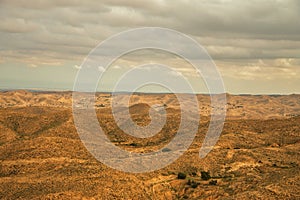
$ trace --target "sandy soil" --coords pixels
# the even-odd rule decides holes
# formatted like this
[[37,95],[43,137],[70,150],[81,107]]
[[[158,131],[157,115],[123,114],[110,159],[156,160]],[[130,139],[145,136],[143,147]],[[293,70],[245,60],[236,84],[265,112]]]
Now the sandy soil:
[[[210,106],[209,95],[198,95],[201,118],[197,135],[189,149],[174,163],[158,171],[141,174],[124,173],[110,168],[96,160],[86,149],[79,138],[74,125],[72,114],[71,92],[46,92],[11,91],[0,93],[0,199],[180,199],[300,199],[300,95],[277,96],[228,95],[227,116],[222,134],[213,150],[203,159],[198,158],[198,153],[206,133],[209,122]],[[151,105],[160,104],[167,109],[167,122],[162,130],[156,135],[147,139],[141,139],[135,138],[125,133],[116,126],[110,108],[110,94],[98,94],[96,108],[99,121],[111,141],[116,145],[129,151],[140,152],[149,152],[160,148],[165,145],[173,138],[177,131],[180,118],[180,110],[174,94],[158,94],[154,95],[136,94],[131,98],[130,112],[133,119],[138,125],[147,125],[150,121],[148,112]],[[210,180],[203,180],[200,172],[209,172]],[[181,172],[186,175],[186,179],[180,179],[176,176]]]

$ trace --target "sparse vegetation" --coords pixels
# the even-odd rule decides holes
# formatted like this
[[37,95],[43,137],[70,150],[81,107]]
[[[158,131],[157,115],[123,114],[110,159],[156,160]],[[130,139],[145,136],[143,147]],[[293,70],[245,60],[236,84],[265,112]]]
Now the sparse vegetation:
[[193,188],[197,188],[200,183],[196,182],[197,181],[191,180],[189,179],[187,183],[187,185],[189,185]]
[[209,180],[211,177],[209,173],[210,172],[202,171],[201,172],[201,179],[204,180]]
[[192,176],[196,176],[198,174],[196,172],[192,172],[191,175]]
[[163,147],[162,152],[170,152],[172,150],[168,148],[164,148]]
[[177,176],[178,179],[185,179],[186,178],[186,174],[181,172],[179,172]]
[[217,185],[217,180],[211,180],[209,183],[209,185]]
[[136,143],[130,143],[130,146],[137,147],[139,145]]
[[[78,136],[73,121],[69,93],[44,94],[36,93],[34,98],[38,99],[44,95],[48,95],[40,101],[33,101],[30,93],[15,95],[15,91],[0,95],[0,159],[0,199],[132,199],[206,199],[238,198],[243,199],[255,198],[268,199],[297,199],[299,195],[298,183],[299,175],[299,154],[300,128],[299,124],[300,116],[290,117],[279,115],[279,118],[267,119],[268,111],[265,107],[259,111],[252,108],[251,112],[246,111],[249,105],[244,105],[246,100],[253,103],[262,96],[252,97],[230,96],[229,100],[240,99],[240,103],[234,103],[238,105],[243,104],[243,108],[236,109],[232,107],[228,114],[223,132],[214,150],[204,159],[197,160],[198,152],[207,131],[209,116],[204,116],[199,127],[199,132],[189,150],[171,165],[154,172],[139,174],[123,173],[109,167],[98,161],[88,152]],[[173,137],[177,130],[180,119],[180,113],[172,101],[168,100],[174,97],[165,95],[160,99],[155,95],[135,96],[137,102],[148,102],[153,103],[156,98],[160,104],[163,97],[168,103],[167,123],[160,133],[152,137],[143,139],[135,138],[123,132],[114,123],[109,106],[109,96],[99,95],[97,105],[105,104],[105,107],[96,110],[99,122],[107,136],[117,146],[123,149],[134,152],[145,153],[162,149],[163,153],[170,150],[165,146]],[[144,124],[148,110],[146,105],[138,104],[133,107],[133,116]],[[243,119],[231,118],[232,112],[246,113]],[[292,98],[288,96],[279,96],[276,105],[283,109],[284,105],[280,105],[281,99]],[[200,100],[205,111],[208,106],[202,98],[207,98],[200,95]],[[59,102],[62,94],[67,95],[62,106]],[[284,107],[289,113],[299,108]],[[25,101],[20,101],[23,94],[28,96]],[[14,98],[17,102],[10,104],[10,98]],[[284,137],[284,142],[279,143],[280,137]],[[278,109],[274,106],[272,112],[276,113]],[[250,187],[250,193],[244,190]],[[300,96],[295,96],[299,103]],[[260,129],[264,134],[257,134]]]

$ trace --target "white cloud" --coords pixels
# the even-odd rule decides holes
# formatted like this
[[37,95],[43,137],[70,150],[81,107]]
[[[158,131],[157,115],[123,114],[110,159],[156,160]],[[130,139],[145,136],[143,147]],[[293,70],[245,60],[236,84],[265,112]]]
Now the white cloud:
[[182,73],[178,71],[172,71],[174,70],[170,71],[169,75],[170,74],[172,76],[179,77],[177,76],[182,76],[183,78],[183,74]]
[[275,62],[275,66],[280,67],[291,67],[292,65],[292,61],[293,63],[294,59],[288,58],[284,58],[282,59],[276,59]]
[[[245,66],[241,63],[235,64],[237,63],[226,63],[225,65],[221,62],[217,63],[222,75],[226,77],[230,77],[235,79],[246,80],[274,80],[281,79],[279,80],[285,79],[296,78],[300,75],[299,71],[300,71],[299,65],[296,63],[300,62],[300,59],[278,59],[274,60],[270,59],[263,60],[248,60],[248,62]],[[244,61],[239,61],[242,62]]]
[[28,64],[28,66],[34,68],[39,67],[35,64]]
[[82,66],[76,65],[74,65],[74,68],[78,70],[82,68]]
[[98,70],[101,72],[104,72],[105,70],[106,69],[102,66],[98,66]]
[[121,69],[121,66],[117,65],[115,65],[111,68],[116,69]]

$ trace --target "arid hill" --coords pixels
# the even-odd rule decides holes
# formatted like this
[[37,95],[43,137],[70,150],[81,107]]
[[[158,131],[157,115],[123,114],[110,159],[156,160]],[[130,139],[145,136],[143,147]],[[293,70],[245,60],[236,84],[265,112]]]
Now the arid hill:
[[[198,132],[191,146],[177,161],[166,167],[157,171],[139,174],[126,173],[110,168],[98,161],[86,150],[77,133],[72,114],[72,92],[45,92],[9,91],[0,93],[0,199],[292,199],[300,199],[300,95],[227,95],[227,116],[222,134],[214,148],[204,159],[199,159],[199,150],[208,128],[210,111],[210,100],[208,95],[198,95],[201,116]],[[115,123],[110,106],[111,95],[107,93],[97,93],[95,107],[99,122],[109,139],[116,145],[129,151],[145,153],[161,148],[172,140],[178,128],[180,120],[180,108],[174,94],[135,94],[131,97],[130,114],[134,121],[141,126],[147,125],[151,120],[148,113],[151,105],[159,104],[167,111],[167,122],[161,131],[152,137],[144,139],[135,138],[123,132]]]
[[[300,95],[295,94],[289,95],[231,95],[227,94],[227,118],[248,119],[260,119],[290,117],[298,116],[300,112]],[[0,108],[19,107],[30,107],[34,106],[43,107],[72,108],[72,92],[31,92],[24,90],[19,90],[15,91],[0,92]],[[138,94],[133,95],[131,98],[133,105],[140,103],[160,104],[164,104],[170,108],[178,109],[179,107],[175,94]],[[208,116],[210,113],[210,99],[209,95],[203,95],[199,94],[197,95],[199,102],[200,110],[202,116]],[[97,97],[96,108],[110,107],[110,103],[111,95],[108,93],[97,93],[96,96]]]

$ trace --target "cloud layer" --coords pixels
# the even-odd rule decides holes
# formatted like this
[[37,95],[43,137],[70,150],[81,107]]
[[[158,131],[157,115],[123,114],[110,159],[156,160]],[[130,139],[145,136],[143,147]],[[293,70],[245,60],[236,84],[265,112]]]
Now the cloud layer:
[[[56,0],[37,1],[33,0],[1,0],[0,5],[0,64],[19,63],[29,67],[56,66],[64,66],[70,62],[75,62],[78,67],[84,58],[98,43],[112,35],[130,28],[149,26],[155,26],[169,28],[185,33],[195,39],[206,48],[225,76],[249,80],[258,79],[268,75],[270,80],[275,79],[279,76],[288,79],[299,79],[300,53],[300,1],[294,0],[252,0],[248,1],[230,0],[177,0],[173,1],[161,0],[146,1],[134,0],[104,0],[100,1]],[[143,58],[143,54],[136,59]]]

